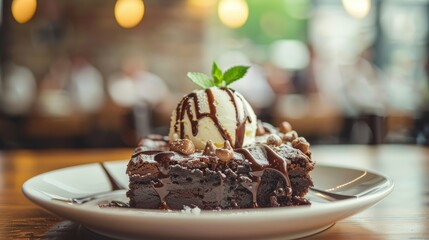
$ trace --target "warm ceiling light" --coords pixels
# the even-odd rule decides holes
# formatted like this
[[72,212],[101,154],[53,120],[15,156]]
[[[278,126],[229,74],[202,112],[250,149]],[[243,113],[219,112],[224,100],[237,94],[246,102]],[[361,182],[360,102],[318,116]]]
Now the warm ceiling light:
[[222,23],[227,26],[231,28],[238,28],[244,25],[247,20],[249,13],[249,11],[247,3],[245,0],[222,0],[219,2],[218,9],[218,15]]
[[358,18],[360,19],[365,17],[369,14],[371,7],[371,0],[342,0],[343,6],[347,13],[353,17]]
[[201,8],[209,8],[215,5],[216,1],[214,0],[187,0],[188,4],[194,7]]
[[17,22],[22,24],[27,22],[32,18],[35,13],[37,5],[37,1],[35,0],[13,0],[11,7],[11,9],[13,17]]
[[142,0],[118,0],[115,5],[114,11],[115,17],[116,20],[121,27],[126,28],[130,28],[134,27],[139,24],[143,17],[144,13],[144,4]]

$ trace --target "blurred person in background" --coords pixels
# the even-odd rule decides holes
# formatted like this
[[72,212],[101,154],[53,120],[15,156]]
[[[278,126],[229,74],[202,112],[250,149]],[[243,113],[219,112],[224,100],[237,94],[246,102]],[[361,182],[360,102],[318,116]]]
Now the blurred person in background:
[[39,98],[39,108],[43,114],[55,116],[65,116],[77,113],[86,114],[91,114],[99,112],[104,102],[104,87],[102,75],[94,66],[90,64],[88,60],[81,56],[76,56],[71,59],[67,57],[60,57],[53,61],[47,73],[41,82]]
[[130,108],[136,130],[137,137],[141,137],[152,133],[167,132],[160,126],[168,126],[171,112],[175,104],[171,102],[170,91],[163,79],[147,70],[143,57],[137,56],[128,56],[123,61],[121,67],[121,72],[115,74],[110,77],[108,83],[108,92],[115,103],[121,107]]
[[40,112],[42,115],[53,116],[68,116],[73,113],[73,109],[69,94],[67,92],[67,87],[70,79],[71,63],[69,57],[61,56],[54,60],[49,67],[48,71],[42,79],[41,79],[37,105],[39,114]]
[[276,100],[273,112],[275,123],[279,123],[286,120],[298,131],[308,139],[320,143],[337,143],[339,113],[338,107],[333,102],[331,98],[326,96],[320,92],[315,79],[315,54],[311,45],[295,40],[284,40],[276,42],[277,48],[272,48],[271,63],[266,65],[267,72],[269,77],[269,82],[276,94]]
[[5,146],[19,146],[18,140],[22,137],[22,129],[28,119],[28,116],[32,110],[35,98],[36,98],[37,87],[35,78],[31,70],[23,66],[18,65],[11,62],[8,62],[3,65],[0,81],[0,104],[1,108],[0,115],[0,130],[1,134],[0,141],[0,147]]
[[104,87],[102,75],[98,70],[83,57],[77,55],[73,58],[63,55],[52,61],[47,72],[41,80],[39,90],[36,108],[31,118],[31,122],[25,126],[27,144],[32,147],[42,146],[45,144],[63,146],[72,146],[77,147],[88,146],[92,144],[92,137],[99,124],[97,117],[102,110],[104,102]]
[[339,141],[345,143],[359,143],[363,144],[374,143],[381,143],[383,139],[383,132],[386,102],[385,80],[379,70],[370,62],[374,62],[372,54],[373,48],[371,48],[376,38],[375,18],[372,14],[365,18],[355,18],[350,16],[341,5],[329,5],[316,9],[311,19],[310,31],[310,41],[314,49],[315,56],[314,67],[314,75],[318,88],[325,97],[333,100],[342,113],[342,127]]
[[370,144],[377,144],[382,143],[385,136],[386,97],[385,84],[386,80],[380,70],[370,62],[371,49],[366,49],[357,60],[348,64],[342,64],[340,67],[340,78],[342,78],[344,95],[343,103],[347,108],[347,115],[344,122],[342,137],[353,143]]
[[4,71],[2,74],[3,78],[1,82],[0,91],[0,98],[2,109],[8,115],[17,117],[22,116],[28,114],[33,106],[34,100],[36,96],[37,87],[35,78],[31,70],[25,67],[9,62],[4,65]]
[[80,111],[86,114],[93,114],[99,112],[103,105],[104,101],[104,85],[103,78],[99,70],[89,63],[87,59],[81,56],[75,56],[72,60],[72,64],[71,68],[69,89],[71,98],[78,111]]
[[[426,75],[426,80],[424,85],[421,90],[423,93],[423,97],[422,102],[420,107],[420,111],[416,119],[413,134],[416,140],[416,143],[419,144],[429,145],[429,58],[426,57],[424,64],[424,68]],[[426,56],[429,56],[429,41],[426,44]]]
[[361,55],[350,61],[340,61],[338,58],[331,61],[316,61],[316,78],[319,88],[324,96],[333,99],[341,111],[343,116],[342,127],[339,140],[344,143],[358,143],[362,144],[375,143],[382,143],[385,111],[385,100],[386,92],[382,85],[383,77],[379,70]]

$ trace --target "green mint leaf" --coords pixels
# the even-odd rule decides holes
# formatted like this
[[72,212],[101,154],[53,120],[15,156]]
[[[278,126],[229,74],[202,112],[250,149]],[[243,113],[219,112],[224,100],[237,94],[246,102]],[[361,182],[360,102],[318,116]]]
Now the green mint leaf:
[[212,71],[211,73],[213,77],[214,81],[216,85],[216,86],[220,86],[222,82],[223,78],[223,74],[222,71],[216,63],[217,62],[213,62]]
[[223,79],[225,86],[226,86],[237,80],[241,78],[246,74],[249,67],[247,66],[234,66],[227,70],[223,75]]
[[206,74],[205,74],[197,72],[188,72],[187,76],[196,84],[203,88],[209,88],[216,85],[215,84]]

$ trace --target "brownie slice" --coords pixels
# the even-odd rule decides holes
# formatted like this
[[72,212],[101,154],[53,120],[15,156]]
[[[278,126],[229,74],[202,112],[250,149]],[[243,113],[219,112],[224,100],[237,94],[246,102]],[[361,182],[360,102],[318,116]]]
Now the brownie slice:
[[[164,138],[153,139],[153,137],[140,142],[140,146],[136,148],[128,165],[127,172],[130,178],[130,189],[127,193],[131,207],[150,209],[182,209],[186,206],[196,206],[202,209],[228,209],[266,207],[293,206],[310,204],[304,197],[309,187],[313,185],[309,172],[314,168],[314,163],[311,159],[309,151],[305,154],[299,149],[294,148],[291,142],[276,144],[266,138],[266,143],[257,143],[246,148],[234,149],[232,158],[225,162],[217,156],[201,152],[196,152],[187,155],[174,151],[167,151],[168,143]],[[153,150],[147,143],[161,150]]]

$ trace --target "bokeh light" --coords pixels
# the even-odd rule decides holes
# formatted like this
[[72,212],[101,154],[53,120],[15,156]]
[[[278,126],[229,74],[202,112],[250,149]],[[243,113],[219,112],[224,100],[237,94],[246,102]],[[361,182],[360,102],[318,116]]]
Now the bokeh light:
[[126,28],[130,28],[134,27],[140,23],[144,15],[144,4],[142,0],[118,0],[115,5],[114,11],[115,17],[116,20],[121,27]]
[[202,9],[210,8],[214,6],[216,2],[216,0],[187,0],[187,3],[192,6],[198,8],[204,8]]
[[245,24],[248,18],[249,13],[249,9],[246,1],[244,0],[222,0],[219,2],[218,11],[218,15],[222,23],[228,27],[233,28],[239,28]]
[[271,54],[270,59],[272,63],[276,66],[280,68],[294,70],[298,70],[303,69],[308,66],[309,62],[309,52],[307,46],[303,42],[295,40],[278,40],[271,45]]
[[22,24],[27,22],[32,18],[36,11],[37,5],[37,1],[35,0],[13,0],[11,7],[11,9],[13,17],[17,22]]
[[344,8],[348,14],[355,18],[362,19],[360,18],[364,18],[369,14],[371,7],[371,0],[343,0],[342,2]]

